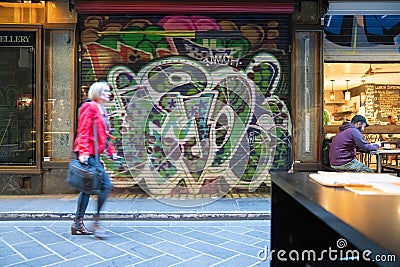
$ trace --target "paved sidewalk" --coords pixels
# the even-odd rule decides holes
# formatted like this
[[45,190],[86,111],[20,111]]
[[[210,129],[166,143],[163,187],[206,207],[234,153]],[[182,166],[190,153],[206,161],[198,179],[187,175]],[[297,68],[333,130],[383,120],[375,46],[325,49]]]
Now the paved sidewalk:
[[[111,195],[102,210],[103,226],[110,236],[104,242],[91,236],[71,236],[70,228],[76,207],[78,194],[66,195],[0,196],[0,266],[151,266],[186,266],[190,267],[217,266],[269,266],[269,261],[265,258],[270,245],[270,198],[261,196],[245,197],[238,196],[234,197],[190,199],[172,198],[155,199],[147,197],[134,198],[130,195]],[[86,225],[90,227],[96,204],[96,196],[92,196],[85,219]]]
[[[41,220],[28,221],[23,220],[15,221],[0,221],[0,266],[55,266],[59,267],[68,266],[131,266],[140,267],[145,266],[154,267],[172,266],[176,267],[233,266],[237,267],[246,266],[270,266],[266,257],[270,242],[270,220],[185,221],[114,221],[108,220],[103,222],[103,226],[108,233],[109,237],[103,241],[96,239],[92,236],[71,236],[70,231],[71,222],[62,220],[45,221]],[[90,226],[91,222],[87,220],[86,225]]]
[[[214,199],[210,198],[194,199],[184,199],[174,198],[164,199],[142,198],[132,198],[126,195],[111,195],[105,204],[102,213],[104,219],[117,220],[125,219],[146,220],[167,220],[172,219],[195,220],[201,219],[228,220],[226,219],[263,220],[270,219],[271,212],[270,207],[270,197],[264,197],[226,198]],[[48,220],[63,219],[68,220],[74,215],[78,194],[73,194],[69,195],[44,195],[22,196],[0,196],[0,220],[31,219],[39,219]],[[87,217],[89,220],[95,211],[96,201],[96,196],[92,196],[87,211]]]

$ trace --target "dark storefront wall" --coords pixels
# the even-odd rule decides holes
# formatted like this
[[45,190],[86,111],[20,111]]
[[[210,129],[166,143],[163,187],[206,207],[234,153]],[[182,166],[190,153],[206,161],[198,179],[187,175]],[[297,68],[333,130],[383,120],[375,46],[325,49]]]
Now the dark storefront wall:
[[[111,116],[112,134],[117,138],[114,142],[119,155],[125,159],[118,163],[105,160],[106,166],[115,181],[145,184],[150,194],[168,194],[180,191],[191,194],[204,193],[225,193],[233,187],[256,189],[263,183],[269,183],[269,170],[274,169],[289,169],[291,162],[291,136],[289,107],[290,83],[290,14],[241,14],[211,13],[171,15],[167,14],[127,15],[94,15],[85,9],[85,15],[80,15],[82,52],[80,76],[82,87],[86,90],[94,80],[106,80],[112,85],[114,97],[107,107]],[[83,6],[77,5],[78,12],[84,10]]]

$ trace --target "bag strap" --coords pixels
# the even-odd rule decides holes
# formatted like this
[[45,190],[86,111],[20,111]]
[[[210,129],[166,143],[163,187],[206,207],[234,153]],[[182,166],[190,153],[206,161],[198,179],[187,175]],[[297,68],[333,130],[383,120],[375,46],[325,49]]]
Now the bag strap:
[[94,122],[93,126],[94,130],[94,146],[95,154],[95,158],[97,165],[98,166],[99,166],[100,160],[99,161],[98,145],[98,137],[97,132],[96,119],[94,115]]

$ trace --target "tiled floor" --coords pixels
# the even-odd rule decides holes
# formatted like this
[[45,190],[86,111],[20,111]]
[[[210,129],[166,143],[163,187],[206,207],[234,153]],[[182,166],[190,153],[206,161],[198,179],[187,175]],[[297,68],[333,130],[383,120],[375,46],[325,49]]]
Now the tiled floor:
[[270,220],[186,221],[104,221],[103,226],[108,231],[109,237],[106,241],[97,240],[91,236],[71,236],[70,231],[71,221],[0,221],[0,266],[158,266],[188,266],[192,267],[201,266],[269,266],[269,262],[263,258],[270,244]]

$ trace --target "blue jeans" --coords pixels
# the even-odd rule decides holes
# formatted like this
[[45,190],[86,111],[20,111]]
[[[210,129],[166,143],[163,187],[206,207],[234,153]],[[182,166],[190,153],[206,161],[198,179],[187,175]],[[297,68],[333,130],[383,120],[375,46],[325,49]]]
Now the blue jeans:
[[[112,183],[111,183],[109,175],[105,172],[104,167],[101,163],[100,165],[101,171],[103,175],[103,182],[100,194],[98,196],[97,207],[97,211],[96,215],[98,216],[102,207],[106,200],[113,187]],[[80,192],[78,199],[76,215],[76,218],[83,218],[85,214],[90,198],[90,194],[87,194],[83,192]],[[96,165],[95,157],[91,155],[88,160],[88,164],[93,166]]]

